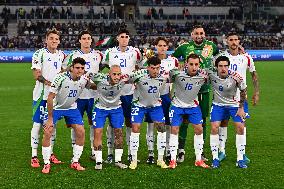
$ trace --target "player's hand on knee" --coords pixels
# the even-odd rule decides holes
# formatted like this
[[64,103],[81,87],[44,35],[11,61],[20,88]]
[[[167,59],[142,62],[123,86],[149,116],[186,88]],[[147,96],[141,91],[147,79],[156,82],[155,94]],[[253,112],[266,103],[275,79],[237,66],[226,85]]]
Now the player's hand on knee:
[[245,121],[246,117],[246,113],[245,113],[243,108],[238,108],[238,110],[236,114],[236,116],[240,116],[243,121]]
[[53,120],[49,119],[48,119],[46,123],[43,125],[43,129],[46,131],[47,131],[53,128],[54,124],[53,126]]

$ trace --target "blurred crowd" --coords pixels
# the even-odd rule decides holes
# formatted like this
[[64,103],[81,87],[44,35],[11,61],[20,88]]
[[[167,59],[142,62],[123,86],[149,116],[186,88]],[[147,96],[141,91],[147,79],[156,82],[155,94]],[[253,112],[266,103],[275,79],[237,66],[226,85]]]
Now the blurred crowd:
[[8,5],[31,5],[35,6],[39,5],[48,6],[58,6],[75,5],[82,5],[82,4],[87,6],[92,5],[110,5],[110,1],[108,0],[95,0],[97,1],[91,0],[3,0],[1,1],[0,2],[0,6],[1,4]]
[[19,21],[18,26],[18,34],[21,35],[40,35],[44,33],[48,30],[54,28],[56,28],[61,34],[66,35],[78,35],[82,28],[88,29],[91,33],[98,35],[107,34],[114,34],[120,29],[125,28],[127,27],[124,21],[118,20],[117,22],[104,20],[105,21],[101,21],[81,22],[83,21],[75,22],[70,22],[72,21],[60,23],[58,22],[49,22],[39,21],[35,22],[35,21],[28,20],[26,21]]
[[[8,49],[15,50],[21,50],[28,49],[32,50],[44,47],[44,37],[41,35],[27,35],[25,36],[19,36],[8,38],[10,37],[4,36],[0,37],[0,50]],[[283,34],[278,34],[274,36],[242,36],[241,41],[242,45],[247,49],[284,49],[284,31]],[[141,49],[146,48],[154,48],[153,44],[155,39],[159,35],[155,36],[139,35],[131,36],[130,45],[137,47]],[[78,38],[77,40],[77,35],[61,35],[61,41],[60,48],[65,49],[74,49],[79,47]],[[174,50],[178,46],[183,43],[189,41],[190,39],[189,35],[184,36],[165,36],[169,41],[169,50]],[[221,36],[208,36],[207,39],[212,41],[217,45],[220,50],[226,48],[226,44],[225,35]],[[110,46],[115,46],[116,44],[114,43]]]
[[178,35],[183,35],[188,34],[191,30],[193,26],[199,24],[203,26],[207,34],[216,35],[225,34],[231,31],[235,31],[239,33],[242,32],[239,28],[235,22],[219,21],[220,22],[199,23],[195,21],[193,22],[187,22],[183,24],[178,24],[168,21],[165,23],[159,23],[151,21],[152,22],[143,22],[135,23],[136,30],[138,34],[146,34],[150,35],[163,34],[167,35],[171,34]]
[[179,6],[183,5],[196,6],[229,6],[233,5],[234,6],[238,6],[243,4],[250,3],[257,4],[261,6],[264,5],[272,5],[274,6],[283,5],[284,3],[282,0],[254,0],[250,1],[236,0],[140,0],[142,5],[150,6],[155,5],[163,5],[165,6],[170,5]]

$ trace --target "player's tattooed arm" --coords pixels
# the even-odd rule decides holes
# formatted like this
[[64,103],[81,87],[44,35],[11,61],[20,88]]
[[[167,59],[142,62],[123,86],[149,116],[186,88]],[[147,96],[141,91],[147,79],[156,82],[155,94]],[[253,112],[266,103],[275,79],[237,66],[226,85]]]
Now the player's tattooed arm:
[[240,90],[240,98],[239,107],[237,112],[236,115],[241,117],[243,121],[245,121],[246,115],[246,113],[244,111],[244,102],[246,99],[247,94],[247,90],[246,88],[242,90]]
[[240,96],[239,107],[242,108],[243,108],[244,104],[244,102],[246,99],[247,93],[247,89],[246,88],[242,90],[240,90]]
[[252,75],[252,79],[254,88],[254,93],[252,97],[253,105],[256,105],[258,103],[259,99],[259,87],[258,76],[256,72],[257,71],[254,71],[250,74]]
[[50,86],[51,84],[51,82],[45,79],[42,75],[41,70],[37,69],[33,69],[34,78],[40,82],[46,85]]
[[158,132],[165,132],[166,130],[165,124],[161,122],[154,122],[154,126],[157,128]]
[[48,118],[47,122],[44,125],[44,129],[47,130],[51,127],[53,127],[53,99],[55,98],[56,94],[51,92],[50,92],[48,96],[47,102]]
[[114,128],[114,132],[115,140],[114,138],[115,148],[118,149],[122,149],[123,147],[123,133],[122,129],[117,129],[119,128],[115,129]]
[[42,76],[39,76],[37,80],[42,83],[46,85],[51,86],[51,82],[47,80],[41,75]]

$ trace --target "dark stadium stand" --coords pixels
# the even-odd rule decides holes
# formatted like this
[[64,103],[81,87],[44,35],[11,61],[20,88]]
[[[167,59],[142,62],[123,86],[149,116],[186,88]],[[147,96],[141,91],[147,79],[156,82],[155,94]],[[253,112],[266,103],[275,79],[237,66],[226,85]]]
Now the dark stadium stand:
[[[220,48],[224,48],[223,36],[231,31],[235,31],[242,35],[244,47],[257,49],[264,48],[283,49],[284,44],[283,40],[284,32],[284,13],[281,6],[284,6],[284,1],[276,0],[256,0],[252,1],[230,0],[152,0],[148,1],[144,0],[137,1],[136,7],[132,4],[123,6],[116,3],[111,7],[111,0],[85,0],[81,1],[71,0],[49,0],[45,1],[41,0],[6,0],[0,2],[0,48],[18,49],[31,48],[38,48],[43,46],[43,34],[50,28],[56,28],[62,33],[61,48],[74,48],[76,45],[77,34],[83,29],[88,29],[98,38],[104,35],[114,35],[121,28],[128,27],[133,35],[131,43],[138,47],[150,47],[155,37],[159,35],[167,36],[170,41],[170,48],[173,49],[182,41],[189,40],[189,33],[193,25],[199,24],[203,25],[209,38],[216,42]],[[134,21],[132,21],[128,15],[129,7],[133,7]],[[12,22],[11,27],[14,32],[12,36],[8,26]]]
[[126,28],[126,26],[125,22],[121,22],[117,21],[118,22],[104,20],[106,21],[96,21],[98,20],[86,22],[82,21],[75,22],[75,21],[62,22],[38,21],[37,22],[30,20],[26,21],[19,21],[18,24],[18,34],[21,35],[40,35],[44,33],[49,29],[55,28],[60,31],[64,35],[78,35],[80,31],[84,28],[85,29],[87,29],[94,34],[98,35],[107,34],[114,34],[121,28]]

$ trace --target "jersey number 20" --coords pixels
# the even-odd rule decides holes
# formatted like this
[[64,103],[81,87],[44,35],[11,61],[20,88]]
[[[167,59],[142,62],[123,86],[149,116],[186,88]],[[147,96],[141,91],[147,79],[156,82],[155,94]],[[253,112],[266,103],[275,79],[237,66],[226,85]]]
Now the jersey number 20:
[[68,97],[76,97],[77,93],[77,90],[70,90]]

